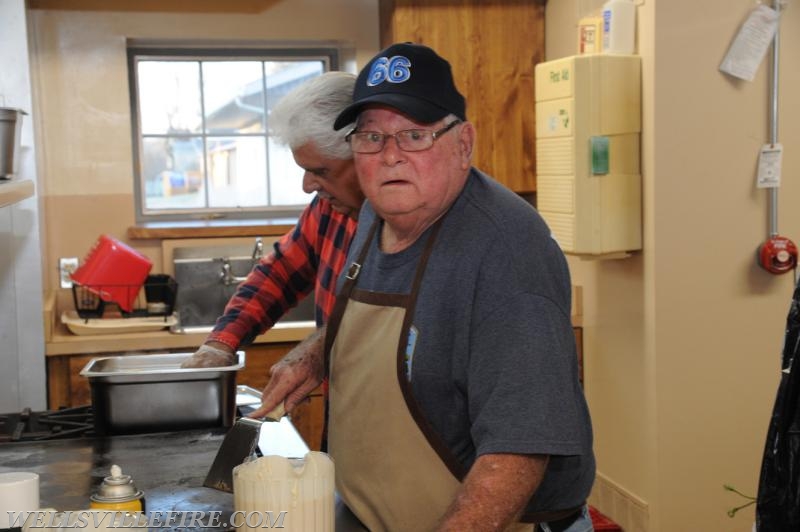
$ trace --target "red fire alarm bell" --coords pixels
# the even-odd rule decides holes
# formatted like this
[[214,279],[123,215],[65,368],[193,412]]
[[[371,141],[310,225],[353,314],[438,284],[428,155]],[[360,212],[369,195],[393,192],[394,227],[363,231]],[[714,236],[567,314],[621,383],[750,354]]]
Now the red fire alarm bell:
[[796,245],[789,239],[778,235],[773,235],[759,248],[759,265],[771,273],[776,274],[782,274],[794,269],[797,265],[798,257],[798,250]]

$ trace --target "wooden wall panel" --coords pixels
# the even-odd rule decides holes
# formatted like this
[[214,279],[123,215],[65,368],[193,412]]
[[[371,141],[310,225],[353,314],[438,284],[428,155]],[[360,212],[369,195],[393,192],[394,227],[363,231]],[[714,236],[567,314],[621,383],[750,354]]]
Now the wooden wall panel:
[[381,46],[402,41],[411,41],[431,46],[451,63],[457,85],[467,99],[467,116],[475,125],[478,135],[474,164],[519,193],[532,193],[536,190],[534,78],[534,66],[544,59],[544,1],[528,0],[380,0]]

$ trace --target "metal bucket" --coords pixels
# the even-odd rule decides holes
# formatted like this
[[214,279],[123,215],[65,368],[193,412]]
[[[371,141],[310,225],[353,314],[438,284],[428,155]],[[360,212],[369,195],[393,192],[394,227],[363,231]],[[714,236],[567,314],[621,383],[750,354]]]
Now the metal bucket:
[[18,163],[20,143],[20,135],[22,123],[22,115],[28,114],[20,109],[8,108],[0,108],[0,178],[9,178],[16,174],[18,167]]

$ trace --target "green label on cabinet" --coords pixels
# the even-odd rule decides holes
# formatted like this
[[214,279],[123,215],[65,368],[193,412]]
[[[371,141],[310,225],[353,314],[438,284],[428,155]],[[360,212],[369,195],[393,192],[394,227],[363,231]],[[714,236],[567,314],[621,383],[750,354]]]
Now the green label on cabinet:
[[606,175],[609,171],[609,139],[605,136],[594,136],[590,138],[591,146],[591,170],[593,175]]

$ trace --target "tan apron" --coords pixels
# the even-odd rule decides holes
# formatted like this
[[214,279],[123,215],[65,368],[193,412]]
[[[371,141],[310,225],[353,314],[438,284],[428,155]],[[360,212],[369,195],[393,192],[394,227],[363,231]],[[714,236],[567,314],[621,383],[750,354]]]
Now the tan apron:
[[[351,265],[328,326],[326,346],[330,372],[329,451],[335,463],[337,491],[346,504],[366,527],[373,532],[383,531],[432,530],[451,504],[466,472],[425,418],[412,394],[405,367],[405,353],[416,297],[441,221],[434,227],[418,264],[411,294],[404,295],[369,292],[355,288],[355,279],[379,224],[376,220],[355,264]],[[533,525],[527,524],[518,530],[533,530]]]

